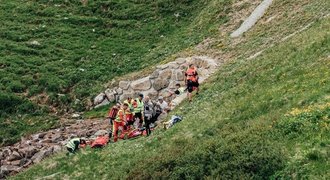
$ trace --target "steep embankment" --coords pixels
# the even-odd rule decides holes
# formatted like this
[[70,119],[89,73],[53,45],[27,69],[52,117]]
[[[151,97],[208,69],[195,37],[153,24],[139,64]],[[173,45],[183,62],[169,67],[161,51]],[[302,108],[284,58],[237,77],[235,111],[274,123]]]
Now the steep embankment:
[[[184,120],[168,131],[157,131],[151,137],[138,139],[134,141],[123,141],[110,145],[101,151],[87,150],[72,157],[67,157],[62,154],[47,160],[23,173],[15,177],[16,179],[45,177],[60,178],[78,178],[83,179],[96,178],[124,178],[135,179],[166,178],[176,179],[191,178],[255,179],[274,178],[311,178],[320,179],[329,177],[329,153],[330,139],[329,132],[330,116],[329,95],[330,89],[329,80],[330,24],[329,13],[330,5],[328,0],[320,0],[311,2],[307,0],[283,1],[275,1],[262,20],[257,23],[255,27],[238,39],[231,39],[227,36],[240,24],[228,23],[219,27],[225,33],[219,33],[217,38],[210,38],[195,50],[196,54],[206,52],[215,54],[227,61],[207,84],[202,86],[202,93],[194,98],[194,103],[185,103],[172,114],[184,115]],[[231,7],[238,6],[239,2],[235,2]]]
[[[91,98],[116,77],[144,69],[159,62],[184,49],[199,42],[216,28],[213,23],[221,24],[226,21],[226,13],[222,14],[212,23],[210,19],[220,12],[225,12],[225,2],[193,0],[189,1],[160,0],[156,1],[132,1],[128,0],[120,1],[77,1],[73,0],[65,1],[55,1],[14,0],[1,2],[0,7],[0,140],[0,146],[15,142],[23,135],[42,130],[58,125],[59,116],[76,111],[82,111],[93,105]],[[217,5],[219,9],[204,10],[210,3]],[[201,14],[203,11],[208,13]]]

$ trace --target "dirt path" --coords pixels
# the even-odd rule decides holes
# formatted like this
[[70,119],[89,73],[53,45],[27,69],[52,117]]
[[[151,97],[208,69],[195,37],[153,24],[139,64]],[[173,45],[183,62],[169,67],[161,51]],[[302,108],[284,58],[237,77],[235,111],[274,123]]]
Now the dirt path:
[[251,14],[242,24],[238,29],[233,32],[230,36],[234,38],[237,37],[238,37],[247,31],[254,26],[259,19],[264,15],[266,11],[270,6],[272,4],[272,0],[264,0]]

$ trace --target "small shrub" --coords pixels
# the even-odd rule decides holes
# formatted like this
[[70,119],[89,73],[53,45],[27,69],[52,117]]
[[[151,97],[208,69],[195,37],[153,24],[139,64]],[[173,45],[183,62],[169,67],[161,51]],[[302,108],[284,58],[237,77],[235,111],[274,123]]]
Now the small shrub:
[[8,89],[10,89],[10,91],[16,93],[20,93],[24,92],[24,91],[26,87],[26,86],[19,81],[13,81],[8,84]]

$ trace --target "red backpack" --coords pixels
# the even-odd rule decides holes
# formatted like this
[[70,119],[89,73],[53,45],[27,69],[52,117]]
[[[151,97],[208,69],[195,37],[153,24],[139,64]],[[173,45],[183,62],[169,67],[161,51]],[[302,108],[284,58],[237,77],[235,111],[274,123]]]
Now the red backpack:
[[142,135],[142,133],[139,129],[135,129],[128,134],[128,138],[134,138]]
[[109,137],[107,136],[100,136],[96,138],[91,145],[91,148],[100,148],[106,146],[109,141]]
[[119,109],[116,107],[112,107],[108,114],[108,117],[112,119],[115,119],[118,113]]

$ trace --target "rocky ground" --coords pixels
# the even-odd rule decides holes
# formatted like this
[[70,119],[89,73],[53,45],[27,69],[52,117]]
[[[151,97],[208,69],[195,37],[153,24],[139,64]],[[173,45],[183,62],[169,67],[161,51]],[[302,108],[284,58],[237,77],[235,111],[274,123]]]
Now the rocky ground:
[[87,137],[98,136],[96,135],[107,133],[109,129],[109,125],[107,120],[77,120],[75,123],[69,124],[59,128],[50,130],[46,132],[43,132],[25,137],[21,139],[21,141],[13,145],[1,148],[0,151],[0,166],[1,164],[0,178],[18,173],[31,165],[39,162],[46,157],[59,152],[63,149],[68,140],[75,137]]

